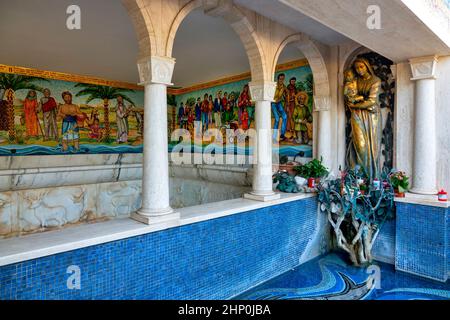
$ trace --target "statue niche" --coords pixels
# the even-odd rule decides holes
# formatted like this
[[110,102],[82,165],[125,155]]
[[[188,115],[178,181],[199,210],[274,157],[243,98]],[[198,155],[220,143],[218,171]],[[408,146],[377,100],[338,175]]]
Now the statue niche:
[[346,107],[349,113],[349,123],[350,135],[347,149],[346,160],[348,168],[354,168],[358,166],[362,169],[370,181],[380,176],[380,161],[382,133],[383,133],[379,96],[381,85],[381,80],[376,75],[368,60],[360,57],[355,60],[351,68],[345,71],[344,97]]

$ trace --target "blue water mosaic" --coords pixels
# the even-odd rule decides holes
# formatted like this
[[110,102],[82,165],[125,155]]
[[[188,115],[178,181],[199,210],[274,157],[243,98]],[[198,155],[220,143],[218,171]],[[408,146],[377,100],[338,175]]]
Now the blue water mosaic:
[[344,255],[334,253],[317,258],[292,270],[233,298],[239,300],[417,300],[450,300],[450,282],[444,283],[422,278],[398,271],[390,264],[374,262],[373,266],[361,268],[349,265]]
[[[317,227],[317,202],[314,197],[284,204],[166,230],[58,254],[11,265],[0,267],[0,300],[13,299],[227,299],[297,266],[299,261]],[[68,289],[67,281],[71,275],[67,273],[68,266],[79,266],[81,274],[80,281],[81,289]],[[319,234],[326,232],[320,229]]]
[[[100,154],[143,153],[143,145],[132,146],[127,144],[110,146],[105,145],[81,144],[79,150],[75,150],[73,146],[69,146],[66,152],[62,150],[62,144],[53,147],[37,145],[14,145],[0,146],[0,156],[48,155],[69,154]],[[298,156],[305,158],[312,158],[312,147],[307,145],[283,145],[278,148],[274,147],[274,152],[278,152],[280,156],[289,156],[293,157]],[[253,147],[242,147],[235,145],[231,145],[216,149],[216,153],[240,155],[253,155]],[[172,144],[170,144],[168,148],[169,152],[182,150],[186,152],[197,153],[203,153],[207,152],[207,147],[198,146],[194,145],[186,147],[183,147]]]

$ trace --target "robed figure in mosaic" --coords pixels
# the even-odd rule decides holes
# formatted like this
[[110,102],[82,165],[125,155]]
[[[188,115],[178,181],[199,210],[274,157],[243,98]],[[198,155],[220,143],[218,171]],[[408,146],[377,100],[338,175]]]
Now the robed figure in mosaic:
[[44,134],[44,141],[50,140],[58,140],[57,114],[58,105],[55,99],[51,95],[51,91],[47,88],[43,90],[44,96],[40,99],[39,110],[43,112]]
[[346,71],[344,91],[345,101],[347,107],[350,112],[351,140],[348,147],[347,154],[347,163],[348,167],[353,168],[358,165],[363,169],[370,180],[377,178],[380,172],[380,153],[382,129],[381,114],[379,102],[379,93],[381,84],[381,80],[376,76],[370,64],[366,59],[358,58],[354,63],[351,70]]

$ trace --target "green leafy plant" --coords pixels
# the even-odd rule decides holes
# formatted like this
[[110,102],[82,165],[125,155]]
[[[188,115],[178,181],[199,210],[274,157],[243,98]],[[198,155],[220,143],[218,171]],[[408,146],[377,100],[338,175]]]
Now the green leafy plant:
[[282,192],[289,193],[296,193],[300,192],[294,178],[287,173],[283,171],[278,171],[273,177],[273,183],[277,183],[278,181],[277,189]]
[[300,176],[307,179],[310,178],[322,178],[328,175],[329,171],[328,170],[322,163],[322,157],[320,160],[316,159],[314,159],[311,161],[303,165],[297,166],[293,169],[298,173],[296,174]]
[[392,185],[394,189],[398,190],[398,192],[403,193],[407,192],[409,189],[409,178],[406,174],[405,172],[393,170],[389,176],[390,182]]

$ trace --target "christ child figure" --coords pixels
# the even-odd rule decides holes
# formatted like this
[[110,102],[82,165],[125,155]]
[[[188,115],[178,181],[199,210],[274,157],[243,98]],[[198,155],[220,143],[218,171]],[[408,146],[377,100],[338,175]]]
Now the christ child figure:
[[364,97],[358,95],[357,80],[354,73],[350,68],[349,70],[345,71],[344,76],[345,80],[344,89],[344,95],[348,102],[355,103],[359,102],[364,101]]

